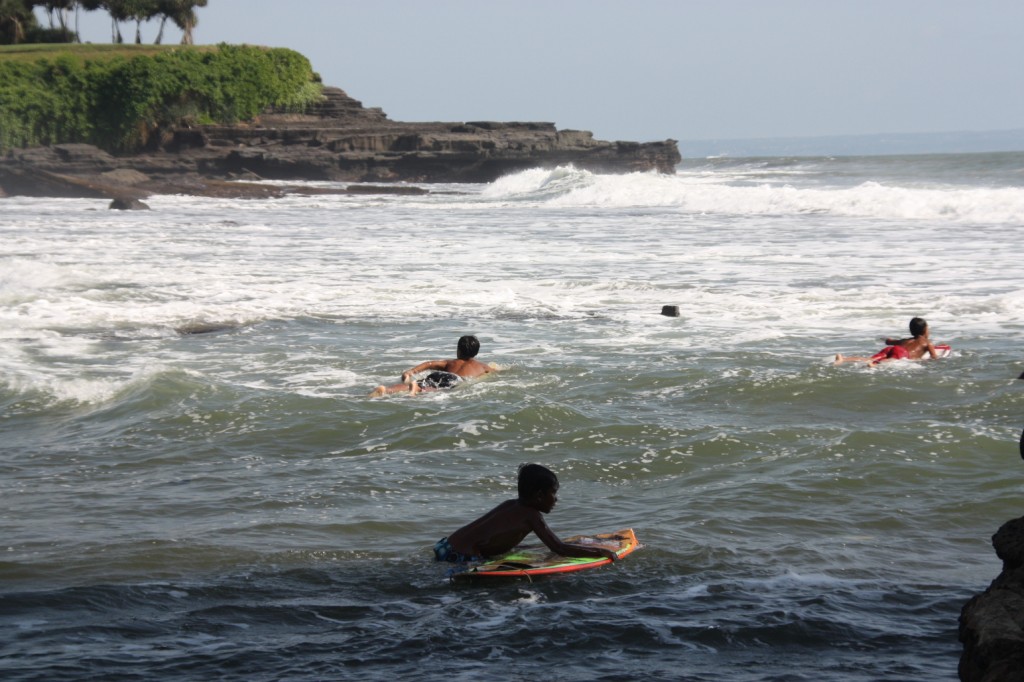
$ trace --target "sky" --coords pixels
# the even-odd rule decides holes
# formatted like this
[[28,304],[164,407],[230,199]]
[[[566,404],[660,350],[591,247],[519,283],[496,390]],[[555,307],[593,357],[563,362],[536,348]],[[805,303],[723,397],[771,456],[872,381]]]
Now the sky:
[[[591,130],[598,139],[644,141],[729,139],[1024,129],[1024,0],[1008,0],[432,0],[211,0],[198,11],[197,44],[242,43],[291,48],[307,56],[324,81],[398,121],[546,121],[562,129]],[[104,12],[80,13],[79,26],[83,41],[110,42],[110,19]],[[142,25],[142,42],[154,42],[157,21]],[[168,25],[163,43],[180,42],[181,32]],[[120,28],[128,41],[134,39],[134,24]]]

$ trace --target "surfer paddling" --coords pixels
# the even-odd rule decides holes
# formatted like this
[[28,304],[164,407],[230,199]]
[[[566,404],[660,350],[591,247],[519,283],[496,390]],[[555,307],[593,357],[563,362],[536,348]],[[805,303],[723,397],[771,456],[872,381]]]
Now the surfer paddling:
[[[426,361],[402,373],[401,383],[390,386],[380,385],[368,395],[372,398],[394,393],[405,392],[414,395],[422,391],[431,391],[450,388],[464,380],[478,377],[494,371],[494,368],[475,359],[480,347],[479,341],[475,336],[467,335],[460,338],[457,345],[457,355],[456,359]],[[435,370],[419,381],[412,379],[416,374],[428,370]]]
[[518,498],[505,501],[481,517],[437,542],[433,548],[437,561],[460,562],[478,561],[487,557],[503,554],[513,549],[532,531],[546,546],[557,554],[568,557],[607,558],[615,562],[617,555],[610,549],[569,544],[562,541],[546,524],[543,515],[551,512],[557,502],[558,480],[553,472],[539,464],[523,464],[518,469]]
[[864,362],[873,367],[881,362],[896,359],[922,359],[926,353],[933,359],[938,357],[936,350],[929,337],[929,328],[926,321],[919,317],[914,317],[909,324],[910,338],[898,339],[887,338],[883,340],[887,346],[870,358],[860,357],[850,357],[836,354],[834,364],[839,365],[848,362]]

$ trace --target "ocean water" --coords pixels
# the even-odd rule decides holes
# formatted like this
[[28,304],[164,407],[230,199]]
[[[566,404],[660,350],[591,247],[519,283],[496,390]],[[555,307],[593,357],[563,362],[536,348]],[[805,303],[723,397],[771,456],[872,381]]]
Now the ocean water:
[[[488,185],[439,185],[426,196],[325,195],[258,201],[153,196],[149,212],[113,212],[100,200],[0,199],[0,676],[5,680],[212,680],[480,679],[483,675],[556,680],[956,680],[958,610],[1000,571],[989,538],[1001,523],[1024,512],[1024,470],[1017,444],[1024,415],[1024,271],[1024,153],[908,157],[687,160],[674,175],[598,175],[570,168],[525,171]],[[644,546],[623,562],[594,571],[527,582],[452,585],[429,553],[433,542],[514,494],[516,466],[529,460],[550,466],[561,478],[560,502],[547,521],[561,536],[633,527]],[[482,359],[502,367],[498,375],[447,392],[369,400],[366,393],[423,360],[453,357],[459,335],[478,335]],[[953,345],[953,357],[934,361],[832,366],[834,353],[870,355],[918,314],[929,320],[934,341]],[[680,317],[661,316],[662,305],[679,305]]]

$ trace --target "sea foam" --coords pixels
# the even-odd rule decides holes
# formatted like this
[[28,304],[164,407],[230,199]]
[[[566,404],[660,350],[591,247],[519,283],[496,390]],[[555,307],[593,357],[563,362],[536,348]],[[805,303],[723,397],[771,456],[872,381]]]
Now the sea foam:
[[759,170],[756,184],[751,184],[749,177],[734,172],[721,175],[682,171],[669,175],[650,172],[615,175],[596,174],[569,166],[551,170],[533,169],[499,179],[485,189],[482,196],[494,200],[532,200],[552,207],[573,208],[595,207],[612,208],[675,207],[686,213],[706,214],[771,215],[825,214],[835,216],[965,223],[1018,223],[1024,221],[1024,188],[988,187],[963,188],[902,186],[889,182],[865,181],[854,186],[797,187],[790,182],[798,172],[788,167],[776,177]]

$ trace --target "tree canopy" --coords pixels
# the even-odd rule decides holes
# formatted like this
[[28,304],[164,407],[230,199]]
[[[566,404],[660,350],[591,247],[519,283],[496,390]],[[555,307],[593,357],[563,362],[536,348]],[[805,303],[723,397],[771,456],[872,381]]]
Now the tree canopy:
[[[152,20],[159,20],[159,29],[154,42],[160,44],[168,20],[183,31],[182,44],[193,44],[193,34],[198,21],[196,10],[207,5],[208,0],[0,0],[0,44],[17,44],[27,42],[78,42],[77,19],[72,29],[71,16],[77,17],[79,11],[106,11],[111,19],[111,43],[124,43],[120,27],[122,22],[135,22],[135,43],[142,44],[142,24]],[[35,9],[42,9],[49,22],[49,29],[40,26]]]

